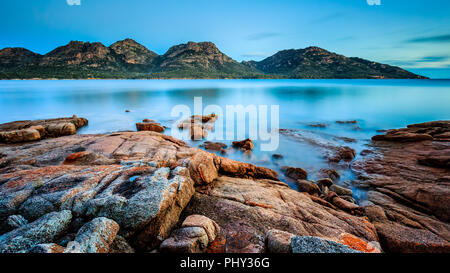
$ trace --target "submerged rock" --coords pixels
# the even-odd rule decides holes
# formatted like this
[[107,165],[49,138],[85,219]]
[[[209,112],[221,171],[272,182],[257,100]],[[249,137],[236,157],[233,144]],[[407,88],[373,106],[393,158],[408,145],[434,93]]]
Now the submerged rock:
[[272,158],[277,160],[280,159],[284,158],[284,156],[280,154],[274,154],[273,153]]
[[294,167],[282,166],[281,169],[285,174],[288,178],[290,178],[294,180],[303,180],[307,179],[308,174],[306,170],[303,169],[298,167]]
[[328,126],[324,123],[311,123],[313,124],[308,124],[309,127],[318,128],[325,128]]
[[223,153],[225,153],[225,149],[227,148],[227,145],[223,143],[219,142],[215,142],[205,141],[202,145],[198,146],[207,149],[205,150],[219,151]]
[[[355,150],[350,147],[346,146],[341,146],[340,142],[331,141],[327,138],[325,138],[321,135],[313,132],[303,130],[289,129],[281,129],[278,131],[282,134],[302,143],[304,142],[314,146],[320,149],[324,157],[330,162],[338,164],[343,161],[343,165],[348,165],[348,162],[352,161],[356,154]],[[336,137],[333,138],[336,139]]]
[[336,150],[332,151],[332,155],[329,157],[329,161],[338,163],[342,160],[347,162],[352,160],[354,159],[356,155],[356,151],[353,149],[347,146],[341,146],[343,147],[338,147]]
[[358,123],[357,120],[353,120],[343,121],[339,120],[335,122],[338,124],[356,124]]
[[340,175],[336,170],[332,169],[320,169],[319,173],[322,178],[329,178],[333,181],[335,182],[339,180],[340,179]]

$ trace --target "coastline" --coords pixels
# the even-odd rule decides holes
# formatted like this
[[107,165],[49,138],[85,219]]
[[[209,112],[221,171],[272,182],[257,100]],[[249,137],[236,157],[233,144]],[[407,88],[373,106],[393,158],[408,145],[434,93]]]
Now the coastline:
[[450,79],[436,79],[432,78],[414,79],[410,79],[406,78],[402,79],[396,78],[257,78],[259,79],[251,78],[33,78],[29,79],[28,77],[23,79],[0,79],[2,81],[36,81],[45,80],[49,81],[58,80],[375,80],[379,81],[386,80],[421,80],[419,81],[428,80],[450,80]]
[[[353,163],[360,176],[355,182],[370,188],[369,204],[354,204],[345,197],[345,190],[337,194],[337,189],[332,187],[334,176],[313,182],[294,176],[302,186],[299,191],[291,190],[273,170],[228,159],[187,145],[183,142],[163,134],[150,131],[87,135],[47,128],[67,128],[67,126],[49,126],[53,121],[37,122],[30,125],[51,138],[21,144],[0,144],[0,196],[10,205],[0,208],[1,223],[8,224],[13,215],[19,215],[28,222],[11,231],[11,226],[3,225],[0,246],[6,252],[18,250],[10,247],[7,239],[23,230],[31,229],[49,217],[70,217],[62,226],[53,226],[59,230],[54,236],[32,244],[57,244],[50,249],[61,252],[73,252],[73,243],[61,240],[64,235],[77,242],[81,226],[94,224],[88,221],[102,216],[112,220],[114,228],[101,230],[115,234],[102,251],[211,252],[239,253],[290,252],[298,247],[294,238],[308,236],[330,240],[339,244],[345,249],[367,252],[448,252],[450,248],[449,237],[449,226],[445,217],[449,186],[424,188],[416,182],[418,175],[421,183],[426,178],[429,185],[450,183],[442,179],[448,176],[448,169],[439,166],[448,159],[435,160],[437,150],[446,155],[439,145],[449,143],[450,121],[432,122],[410,126],[406,129],[391,130],[385,135],[374,137],[375,153]],[[214,231],[205,244],[187,237],[189,223],[194,227],[200,225],[209,232],[212,224]],[[149,211],[140,209],[154,207],[153,198],[145,199],[146,194],[163,196],[156,210]],[[71,122],[82,127],[81,119],[74,117],[70,119],[58,119],[56,124]],[[425,188],[430,197],[416,199],[413,189],[423,193]],[[114,202],[118,198],[127,205],[124,211]],[[148,179],[162,183],[146,187]],[[118,240],[127,247],[117,250]],[[72,235],[66,231],[69,226],[75,231]],[[413,166],[418,171],[412,172],[407,170]],[[183,249],[174,243],[182,241]],[[403,179],[399,180],[396,173],[401,173]],[[102,205],[105,200],[110,200],[107,206]],[[139,217],[130,219],[136,212]],[[201,215],[207,219],[199,218],[194,215]]]

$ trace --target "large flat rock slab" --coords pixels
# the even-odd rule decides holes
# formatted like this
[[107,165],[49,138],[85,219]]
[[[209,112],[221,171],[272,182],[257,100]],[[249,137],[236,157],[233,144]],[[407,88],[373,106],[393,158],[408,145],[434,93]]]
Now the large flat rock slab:
[[265,236],[268,231],[274,228],[297,235],[306,236],[315,236],[325,238],[338,239],[342,233],[352,234],[366,242],[379,241],[374,226],[364,217],[353,216],[343,211],[327,207],[313,201],[309,195],[292,190],[283,182],[265,179],[254,180],[248,179],[241,179],[222,176],[214,181],[211,188],[202,192],[197,192],[185,210],[184,215],[198,214],[206,216],[217,222],[227,240],[226,247],[226,252],[265,252]]
[[278,179],[278,174],[271,170],[227,159],[187,146],[184,142],[156,132],[121,132],[105,135],[74,135],[57,138],[47,139],[33,143],[0,145],[0,234],[10,230],[7,219],[11,215],[20,215],[30,222],[54,211],[67,210],[73,214],[74,222],[78,227],[94,218],[103,217],[115,221],[120,227],[118,234],[126,238],[137,250],[148,251],[155,249],[170,233],[179,220],[179,216],[195,192],[194,186],[208,186],[222,173],[236,176]]

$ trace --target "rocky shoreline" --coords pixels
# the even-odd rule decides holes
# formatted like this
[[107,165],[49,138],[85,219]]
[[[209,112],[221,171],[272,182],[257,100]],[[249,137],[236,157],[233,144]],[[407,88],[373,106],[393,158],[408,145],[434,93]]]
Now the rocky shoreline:
[[[152,130],[163,131],[158,124],[148,120],[137,126],[143,131],[90,135],[77,135],[75,130],[87,124],[87,120],[75,116],[71,118],[29,122],[19,122],[0,125],[0,253],[30,252],[35,253],[130,253],[134,252],[189,253],[199,252],[218,253],[312,253],[323,252],[344,253],[367,252],[450,252],[450,227],[449,223],[450,173],[449,167],[450,143],[450,120],[412,125],[405,129],[391,130],[382,136],[374,136],[371,152],[354,161],[355,152],[347,148],[330,150],[327,157],[329,161],[350,166],[358,175],[353,183],[367,189],[367,200],[359,204],[352,200],[352,190],[333,184],[336,174],[329,169],[325,178],[309,182],[300,167],[286,167],[285,174],[299,185],[299,191],[291,189],[274,170],[236,161],[189,146],[182,141]],[[190,121],[186,123],[192,138],[202,137],[207,128],[202,123],[210,121],[211,117],[205,117],[200,124]],[[254,147],[250,139],[232,145],[247,151]],[[225,152],[225,147],[219,143],[205,143],[209,148]]]

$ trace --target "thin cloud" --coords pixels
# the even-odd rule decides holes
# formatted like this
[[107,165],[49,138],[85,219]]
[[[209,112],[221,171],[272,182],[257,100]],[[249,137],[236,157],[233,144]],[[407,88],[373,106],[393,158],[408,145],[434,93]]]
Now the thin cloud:
[[417,60],[415,61],[420,62],[440,62],[445,61],[450,59],[450,56],[427,56]]
[[412,68],[441,68],[449,66],[450,58],[450,56],[446,55],[441,55],[443,56],[426,56],[419,58],[408,60],[388,60],[384,61],[384,63],[388,63],[392,65],[403,67]]
[[258,33],[248,36],[248,40],[250,40],[254,41],[266,39],[280,36],[281,35],[280,33],[272,32],[260,32],[262,33]]
[[268,54],[263,52],[251,52],[253,53],[249,53],[241,55],[241,57],[246,58],[244,59],[264,58],[268,56]]
[[445,34],[447,35],[442,35],[423,37],[417,37],[406,41],[406,42],[411,43],[445,43],[450,42],[450,34]]

